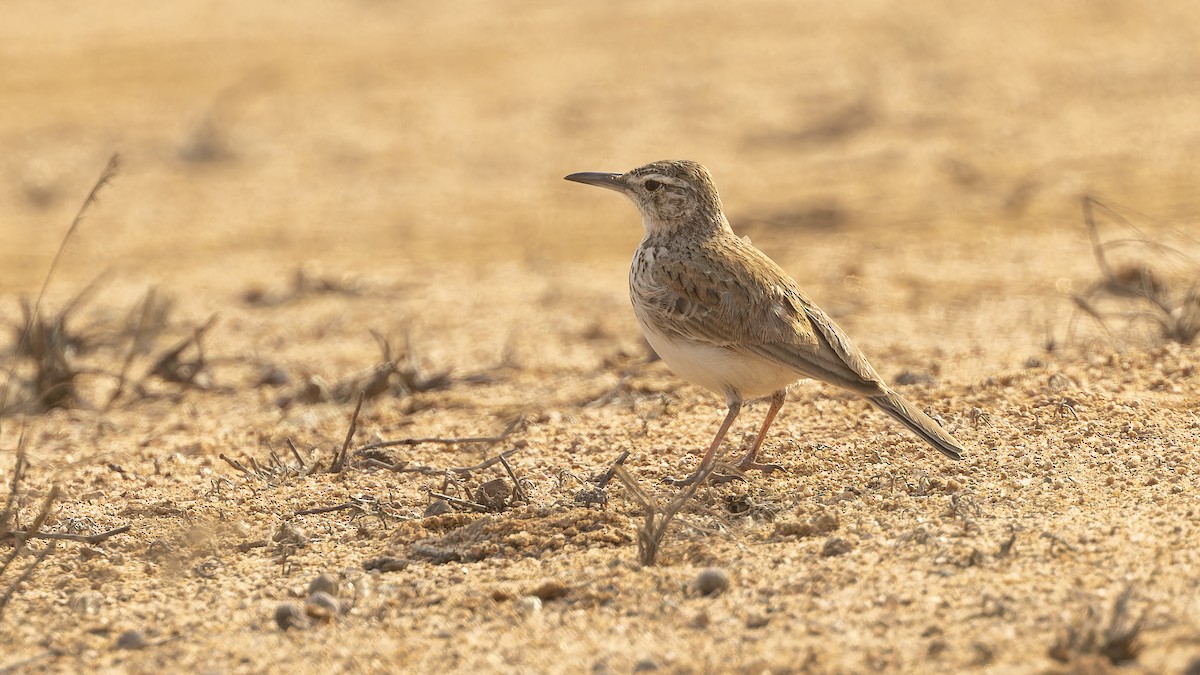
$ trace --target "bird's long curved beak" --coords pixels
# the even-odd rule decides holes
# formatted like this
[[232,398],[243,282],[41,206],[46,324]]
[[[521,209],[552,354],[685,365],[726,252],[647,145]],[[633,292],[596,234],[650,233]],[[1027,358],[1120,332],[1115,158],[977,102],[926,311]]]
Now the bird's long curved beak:
[[621,192],[625,192],[625,186],[621,178],[623,174],[617,173],[595,172],[580,172],[565,176],[565,180],[606,188]]

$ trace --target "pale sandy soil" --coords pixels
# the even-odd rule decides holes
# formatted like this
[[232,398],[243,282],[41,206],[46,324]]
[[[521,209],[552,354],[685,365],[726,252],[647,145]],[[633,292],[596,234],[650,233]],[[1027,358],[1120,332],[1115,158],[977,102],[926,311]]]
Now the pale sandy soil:
[[[121,152],[123,167],[70,243],[44,306],[53,315],[97,277],[102,281],[67,318],[78,391],[67,407],[0,418],[0,495],[9,495],[20,434],[31,466],[18,491],[18,525],[28,527],[54,484],[62,490],[44,530],[86,534],[131,527],[99,543],[60,542],[0,614],[0,669],[25,672],[432,672],[1104,672],[1117,669],[1098,646],[1059,650],[1070,631],[1106,630],[1122,593],[1140,647],[1126,671],[1181,672],[1200,655],[1197,348],[1163,341],[1153,323],[1114,316],[1134,305],[1102,297],[1109,335],[1070,301],[1100,279],[1079,211],[1084,192],[1136,210],[1129,223],[1197,260],[1200,6],[1192,2],[973,3],[808,2],[362,3],[8,3],[0,34],[0,350],[5,372],[18,363],[9,401],[27,400],[31,363],[14,355],[22,298],[35,294],[68,223],[111,152]],[[677,492],[661,480],[691,470],[724,414],[720,401],[649,362],[626,296],[626,264],[641,234],[634,208],[614,195],[560,180],[572,170],[622,170],[659,158],[694,158],[712,169],[734,226],[788,269],[908,397],[933,410],[972,452],[951,464],[860,402],[814,383],[798,384],[763,450],[785,472],[702,488],[666,535],[657,567],[636,564],[641,507],[614,481],[603,506],[580,503],[581,492],[622,453],[642,490],[664,502]],[[466,476],[380,470],[366,459],[436,468],[472,465],[506,451],[528,503],[425,517],[434,491],[470,498],[485,481],[510,478],[498,464]],[[362,408],[346,471],[325,472],[347,431],[354,400],[315,400],[384,361],[373,331],[389,342],[400,372]],[[304,604],[309,583],[323,571],[339,580],[340,616],[281,632],[273,616],[282,603]],[[150,375],[156,359],[215,314],[196,387]],[[1142,246],[1127,250],[1178,289],[1196,279],[1186,259]],[[364,455],[353,450],[379,440],[497,435],[516,419],[512,433],[496,443],[416,444]],[[164,311],[146,319],[122,395],[108,406],[151,288]],[[710,566],[729,575],[726,592],[704,598],[694,582]],[[754,403],[730,437],[749,443],[765,407]],[[25,553],[0,575],[0,593],[35,559]],[[1105,238],[1130,237],[1132,229],[1103,219]],[[146,638],[140,650],[117,647],[128,630]],[[348,504],[356,508],[297,516],[297,511]]]

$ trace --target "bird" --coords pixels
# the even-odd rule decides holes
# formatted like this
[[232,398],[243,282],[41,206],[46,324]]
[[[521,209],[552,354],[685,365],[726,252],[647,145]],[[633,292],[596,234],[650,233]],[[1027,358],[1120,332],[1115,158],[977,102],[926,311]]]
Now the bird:
[[728,412],[695,473],[679,483],[701,480],[746,401],[770,397],[768,412],[749,451],[734,466],[740,470],[774,471],[783,467],[757,462],[757,456],[768,431],[785,402],[789,386],[806,378],[832,384],[863,398],[949,458],[961,461],[966,448],[927,414],[888,386],[848,336],[798,285],[786,271],[731,228],[710,172],[700,163],[684,160],[657,161],[622,173],[582,172],[564,176],[569,181],[615,190],[630,198],[640,212],[644,233],[630,266],[629,289],[634,312],[649,345],[676,375],[723,397]]

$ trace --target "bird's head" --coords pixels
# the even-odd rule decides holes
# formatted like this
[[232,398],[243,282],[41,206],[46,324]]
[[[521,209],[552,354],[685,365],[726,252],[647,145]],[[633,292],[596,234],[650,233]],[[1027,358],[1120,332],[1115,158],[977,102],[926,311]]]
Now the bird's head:
[[631,199],[640,211],[647,234],[670,233],[683,229],[696,230],[720,229],[728,226],[722,213],[720,199],[710,174],[705,167],[695,162],[683,160],[670,160],[651,163],[623,173],[586,172],[570,174],[564,179],[576,182],[608,188],[622,193]]

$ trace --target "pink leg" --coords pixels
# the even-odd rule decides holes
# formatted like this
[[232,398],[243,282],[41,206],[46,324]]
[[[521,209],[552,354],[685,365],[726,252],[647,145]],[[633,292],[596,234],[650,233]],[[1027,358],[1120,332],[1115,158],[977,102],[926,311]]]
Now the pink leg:
[[696,471],[689,477],[682,479],[667,479],[667,482],[678,485],[688,485],[697,481],[712,464],[718,449],[741,409],[743,402],[739,399],[727,400],[728,412],[725,419]]
[[756,456],[766,436],[768,430],[784,403],[786,396],[786,389],[775,392],[772,396],[770,406],[763,424],[757,437],[751,449],[738,463],[738,468],[744,470],[760,470],[768,473],[775,470],[781,470],[782,466],[774,464],[760,464],[755,461]]

